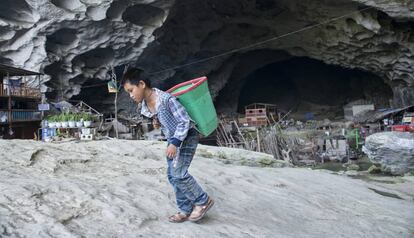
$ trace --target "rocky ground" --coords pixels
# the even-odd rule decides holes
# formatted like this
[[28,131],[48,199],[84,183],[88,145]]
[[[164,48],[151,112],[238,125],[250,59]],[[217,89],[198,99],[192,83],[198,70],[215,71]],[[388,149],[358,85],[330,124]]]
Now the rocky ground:
[[[45,143],[28,141],[0,141],[0,237],[388,237],[414,237],[414,181],[413,176],[380,178],[368,180],[362,180],[321,170],[290,168],[283,163],[269,162],[272,158],[263,154],[234,149],[200,146],[190,171],[216,200],[216,204],[201,223],[170,224],[166,218],[175,211],[173,192],[166,179],[164,153],[165,146],[162,142],[109,140],[105,141]],[[280,168],[257,167],[269,166]],[[257,165],[252,167],[240,165]]]

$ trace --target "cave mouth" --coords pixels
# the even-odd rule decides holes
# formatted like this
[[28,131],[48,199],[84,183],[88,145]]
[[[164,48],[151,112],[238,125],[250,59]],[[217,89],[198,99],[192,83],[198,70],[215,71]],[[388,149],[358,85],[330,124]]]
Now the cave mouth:
[[245,78],[241,81],[243,85],[240,92],[237,109],[238,113],[244,113],[244,107],[252,103],[265,103],[276,104],[279,109],[283,112],[287,112],[291,111],[291,116],[296,119],[303,120],[309,117],[309,112],[316,119],[343,119],[343,106],[351,102],[361,99],[374,103],[376,108],[388,108],[393,95],[391,87],[380,77],[371,73],[359,70],[342,68],[342,67],[329,65],[317,60],[303,57],[296,57],[283,61],[269,64],[252,72]]

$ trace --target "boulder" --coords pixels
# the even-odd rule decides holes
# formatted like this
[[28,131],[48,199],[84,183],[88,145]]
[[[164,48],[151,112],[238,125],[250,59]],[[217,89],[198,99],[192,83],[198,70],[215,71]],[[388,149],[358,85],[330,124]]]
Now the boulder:
[[395,175],[402,175],[408,172],[414,171],[414,133],[394,132],[383,132],[381,133],[377,133],[367,137],[363,151],[369,157],[372,162],[377,163],[381,165],[381,170]]

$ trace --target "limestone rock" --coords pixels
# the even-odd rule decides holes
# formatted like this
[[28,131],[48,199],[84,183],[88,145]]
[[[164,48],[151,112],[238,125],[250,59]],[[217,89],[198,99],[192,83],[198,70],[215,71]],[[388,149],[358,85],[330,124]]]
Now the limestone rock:
[[407,172],[414,171],[414,133],[394,132],[384,132],[373,134],[366,138],[365,145],[363,148],[364,153],[366,153],[372,162],[381,164],[381,170],[396,175],[402,175]]
[[[378,186],[373,183],[327,172],[296,168],[262,168],[223,164],[223,160],[237,160],[240,155],[262,158],[264,154],[235,149],[224,149],[227,159],[217,158],[218,148],[200,145],[189,171],[215,200],[216,204],[200,224],[185,223],[179,225],[168,222],[167,217],[176,212],[174,192],[167,180],[165,154],[166,143],[154,141],[138,141],[108,140],[104,141],[43,143],[34,141],[0,140],[0,237],[126,237],[189,237],[276,237],[313,237],[328,238],[335,237],[406,238],[412,237],[412,225],[414,221],[412,188],[414,180],[398,184],[389,184]],[[208,155],[212,158],[201,157]]]
[[[292,58],[304,57],[348,69],[362,70],[378,76],[377,81],[385,81],[392,89],[392,104],[398,106],[414,104],[414,51],[413,30],[414,6],[412,1],[348,0],[309,1],[243,0],[185,0],[178,2],[167,0],[110,0],[98,1],[76,0],[3,0],[0,10],[0,62],[47,73],[43,90],[48,91],[48,97],[61,100],[80,95],[90,100],[105,104],[103,108],[110,110],[112,98],[106,94],[104,81],[109,79],[108,71],[111,66],[137,65],[150,72],[159,72],[151,76],[157,86],[165,88],[197,76],[207,75],[213,96],[219,108],[236,110],[238,98],[245,83],[243,79],[253,71],[271,63],[285,61]],[[260,45],[255,43],[328,21],[339,16],[344,17],[312,29]],[[223,56],[178,69],[174,67],[225,53]],[[126,110],[131,110],[127,100],[123,100],[119,107]],[[87,87],[100,84],[101,88],[95,90]],[[234,52],[239,47],[244,50]],[[367,10],[358,13],[362,8]]]

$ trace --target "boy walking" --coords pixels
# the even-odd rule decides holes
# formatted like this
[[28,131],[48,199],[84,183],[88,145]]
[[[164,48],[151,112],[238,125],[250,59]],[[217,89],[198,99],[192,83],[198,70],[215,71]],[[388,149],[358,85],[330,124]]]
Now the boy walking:
[[194,156],[199,140],[199,134],[185,109],[174,96],[151,86],[151,82],[142,70],[135,68],[131,68],[125,74],[121,82],[124,89],[136,103],[142,103],[141,113],[144,117],[152,118],[154,126],[160,125],[163,132],[168,142],[166,153],[167,161],[167,176],[170,183],[173,187],[175,193],[177,205],[180,211],[169,217],[169,222],[178,223],[186,221],[198,221],[202,219],[206,213],[214,204],[214,202],[191,175],[187,172]]

